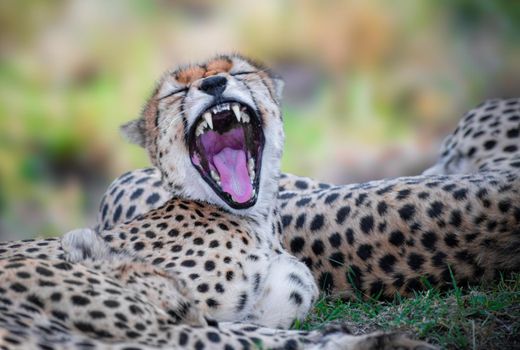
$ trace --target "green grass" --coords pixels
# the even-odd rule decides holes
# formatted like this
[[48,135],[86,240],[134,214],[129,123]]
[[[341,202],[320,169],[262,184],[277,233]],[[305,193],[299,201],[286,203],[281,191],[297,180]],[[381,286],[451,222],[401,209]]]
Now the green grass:
[[310,316],[303,322],[296,324],[295,328],[307,330],[319,328],[333,321],[345,322],[354,334],[359,334],[377,330],[402,332],[448,349],[507,349],[520,348],[520,274],[514,274],[502,279],[492,286],[483,286],[464,289],[456,286],[448,292],[443,292],[433,289],[415,294],[413,298],[397,298],[391,302],[384,302],[375,300],[353,301],[342,301],[323,298],[318,302]]

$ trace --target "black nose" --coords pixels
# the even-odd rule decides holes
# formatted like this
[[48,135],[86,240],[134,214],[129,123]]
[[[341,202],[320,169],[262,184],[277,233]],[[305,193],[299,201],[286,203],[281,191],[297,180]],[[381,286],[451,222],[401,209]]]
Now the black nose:
[[204,79],[200,87],[200,91],[201,90],[208,94],[215,96],[221,95],[225,89],[226,88],[227,80],[225,77],[219,76],[213,76]]

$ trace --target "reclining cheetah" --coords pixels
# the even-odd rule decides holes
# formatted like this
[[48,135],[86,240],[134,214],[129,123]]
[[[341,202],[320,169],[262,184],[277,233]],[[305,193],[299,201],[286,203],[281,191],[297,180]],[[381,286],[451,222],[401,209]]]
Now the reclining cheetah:
[[107,229],[74,231],[56,239],[0,243],[0,344],[7,348],[101,347],[126,348],[207,348],[226,349],[259,347],[264,348],[358,349],[430,347],[426,344],[395,335],[375,333],[363,336],[352,336],[340,325],[318,332],[288,331],[264,327],[288,328],[295,319],[304,318],[318,295],[316,283],[308,267],[286,251],[281,244],[277,198],[279,169],[283,140],[283,131],[279,105],[281,82],[263,67],[239,56],[221,56],[202,65],[190,66],[167,73],[161,80],[137,121],[127,124],[125,128],[131,139],[145,146],[153,163],[163,174],[164,185],[177,194],[156,208]]

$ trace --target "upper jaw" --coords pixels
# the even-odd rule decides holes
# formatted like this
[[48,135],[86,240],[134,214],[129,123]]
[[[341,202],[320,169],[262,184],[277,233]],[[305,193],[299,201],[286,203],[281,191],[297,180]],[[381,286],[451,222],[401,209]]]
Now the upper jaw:
[[263,150],[265,141],[261,121],[257,112],[250,105],[234,100],[225,100],[208,106],[200,113],[190,128],[188,135],[188,142],[191,162],[202,178],[210,187],[225,203],[233,209],[246,209],[254,206],[258,198]]

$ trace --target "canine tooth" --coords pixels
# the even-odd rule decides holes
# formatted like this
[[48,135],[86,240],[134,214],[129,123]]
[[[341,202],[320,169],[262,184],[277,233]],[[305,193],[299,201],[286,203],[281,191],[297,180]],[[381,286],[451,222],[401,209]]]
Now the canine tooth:
[[212,116],[210,112],[205,112],[203,116],[205,120],[210,128],[211,129],[213,129]]
[[214,180],[220,185],[220,178],[218,174],[213,170],[211,170],[211,175]]
[[236,118],[237,118],[238,122],[241,122],[241,116],[240,109],[238,105],[239,104],[233,104],[232,107],[232,109],[234,113]]

